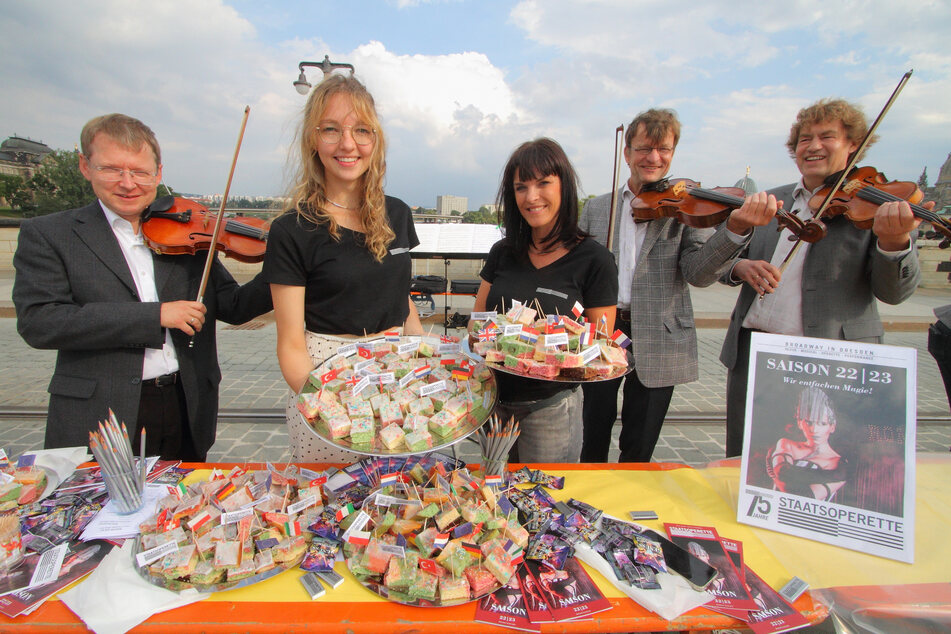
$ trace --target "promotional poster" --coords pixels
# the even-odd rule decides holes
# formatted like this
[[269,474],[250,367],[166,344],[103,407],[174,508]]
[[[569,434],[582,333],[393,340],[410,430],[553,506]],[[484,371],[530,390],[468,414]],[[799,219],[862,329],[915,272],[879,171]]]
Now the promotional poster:
[[916,401],[916,353],[915,349],[855,342],[753,333],[737,521],[910,563],[914,554],[914,488]]

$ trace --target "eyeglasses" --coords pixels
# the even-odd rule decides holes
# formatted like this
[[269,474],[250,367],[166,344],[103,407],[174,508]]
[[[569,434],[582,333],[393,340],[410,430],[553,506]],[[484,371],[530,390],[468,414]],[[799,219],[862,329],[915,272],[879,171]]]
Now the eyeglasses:
[[116,182],[121,181],[127,172],[135,184],[144,185],[149,185],[154,184],[158,172],[151,172],[140,170],[129,170],[115,167],[103,166],[92,166],[97,172],[101,180],[107,182]]
[[355,144],[363,146],[368,145],[374,142],[375,138],[375,130],[362,124],[358,124],[354,126],[342,126],[335,124],[327,124],[316,127],[316,129],[322,141],[326,143],[333,144],[339,143],[343,135],[343,129],[349,129]]
[[660,156],[665,157],[671,156],[675,149],[671,147],[636,147],[631,150],[636,154],[642,156],[646,156],[655,150],[657,151]]

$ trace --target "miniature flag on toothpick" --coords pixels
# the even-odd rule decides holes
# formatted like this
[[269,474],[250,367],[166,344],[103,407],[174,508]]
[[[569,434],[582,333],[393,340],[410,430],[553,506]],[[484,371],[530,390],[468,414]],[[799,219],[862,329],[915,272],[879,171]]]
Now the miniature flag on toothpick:
[[497,336],[496,331],[488,329],[482,329],[477,334],[479,341],[492,341],[496,340]]
[[211,515],[207,510],[203,510],[203,511],[196,515],[191,520],[187,522],[187,525],[190,530],[195,531],[203,525],[212,519]]
[[580,345],[585,346],[591,344],[595,339],[595,323],[588,323],[580,334],[579,339]]
[[413,374],[417,379],[422,378],[430,374],[432,370],[431,366],[427,365],[420,366],[413,370]]
[[345,507],[340,508],[335,514],[335,518],[338,522],[342,520],[354,512],[354,507],[352,503],[348,503]]
[[374,357],[372,351],[367,348],[363,347],[358,347],[357,352],[358,356],[363,357],[361,358],[370,359]]
[[320,382],[324,385],[335,379],[338,375],[340,369],[334,369],[329,371],[321,375],[320,376]]
[[461,546],[464,550],[472,554],[481,555],[481,550],[479,546],[475,544],[468,542],[462,541]]
[[627,348],[631,343],[630,339],[618,328],[614,333],[611,338],[616,344],[623,348]]
[[355,386],[360,381],[361,377],[360,377],[355,374],[346,380],[346,384],[350,386]]
[[180,482],[173,487],[169,487],[170,493],[176,496],[179,500],[183,500],[187,494],[187,488],[184,482]]
[[502,476],[497,474],[490,474],[485,476],[484,480],[486,485],[491,486],[500,486],[502,483]]
[[437,533],[434,539],[433,544],[434,548],[443,549],[448,543],[449,537],[449,533]]
[[598,329],[606,332],[607,320],[606,314],[602,314],[599,320],[599,324]]
[[233,482],[229,482],[216,492],[216,497],[220,502],[236,491],[236,488]]
[[584,312],[584,308],[580,302],[576,301],[573,306],[571,310],[573,314],[574,314],[576,318],[580,318],[583,312]]
[[532,343],[537,342],[539,335],[538,331],[531,327],[524,326],[518,336],[521,339],[527,342]]
[[434,575],[440,575],[442,571],[441,567],[434,561],[430,559],[420,558],[418,564],[420,569]]
[[398,343],[400,339],[400,335],[399,331],[388,331],[384,333],[385,339],[388,342],[394,343]]
[[362,545],[364,546],[369,544],[371,534],[367,531],[352,531],[348,536],[347,541],[352,544],[357,545]]
[[291,522],[289,521],[284,523],[284,532],[287,537],[292,537],[301,535],[301,527],[298,521]]
[[396,483],[399,479],[399,472],[393,472],[382,476],[380,479],[380,485],[388,485]]
[[510,555],[512,565],[518,565],[524,561],[524,550],[520,547],[514,544],[513,543],[514,548],[506,548],[506,552]]
[[440,337],[440,342],[443,343],[458,343],[458,338],[454,336],[443,335],[441,336]]

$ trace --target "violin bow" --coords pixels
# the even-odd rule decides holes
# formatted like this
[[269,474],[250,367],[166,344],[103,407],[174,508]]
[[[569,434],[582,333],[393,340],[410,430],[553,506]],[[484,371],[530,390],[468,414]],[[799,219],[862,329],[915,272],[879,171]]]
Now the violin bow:
[[[218,241],[227,202],[244,134],[249,115],[250,106],[246,106],[242,120],[238,137],[226,185],[216,220],[201,279],[196,301],[202,303],[216,252],[216,246]],[[189,344],[193,348],[194,340],[194,335]]]
[[620,162],[618,157],[619,139],[619,132],[623,139],[623,125],[619,125],[615,131],[615,139],[614,158],[613,175],[608,223],[608,231],[606,239],[606,248],[611,252],[614,239],[614,231],[616,220],[616,213],[617,193],[620,169]]
[[[913,73],[913,68],[905,73],[882,109],[867,132],[856,151],[852,154],[846,167],[839,175],[820,207],[808,222],[815,222],[820,220],[845,181],[863,154],[875,132],[881,122],[894,103]],[[797,237],[795,244],[779,267],[781,274],[802,243],[802,237]]]

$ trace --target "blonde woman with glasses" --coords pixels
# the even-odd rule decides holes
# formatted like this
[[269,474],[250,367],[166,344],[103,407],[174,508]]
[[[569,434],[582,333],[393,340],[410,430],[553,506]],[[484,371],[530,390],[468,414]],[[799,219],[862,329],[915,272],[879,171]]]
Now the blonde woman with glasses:
[[411,275],[410,250],[419,244],[409,207],[401,200],[384,195],[385,140],[371,94],[353,77],[333,75],[314,89],[308,99],[298,131],[299,162],[285,214],[275,220],[270,230],[264,268],[275,305],[278,360],[284,377],[292,391],[287,406],[287,422],[294,462],[340,462],[357,460],[357,455],[330,447],[315,437],[296,407],[296,397],[314,367],[349,341],[401,327],[406,334],[422,334],[419,318],[409,294]]

